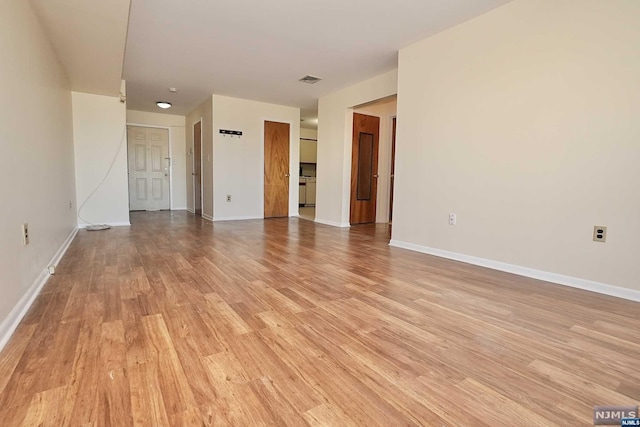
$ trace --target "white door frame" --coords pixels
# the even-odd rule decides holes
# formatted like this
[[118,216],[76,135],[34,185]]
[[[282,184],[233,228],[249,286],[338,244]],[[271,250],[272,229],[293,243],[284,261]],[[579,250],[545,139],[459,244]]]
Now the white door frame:
[[[174,210],[173,201],[173,162],[174,160],[172,154],[172,140],[171,129],[170,127],[155,125],[132,123],[127,122],[126,125],[128,131],[129,126],[137,127],[150,128],[162,129],[167,130],[168,136],[169,161],[169,177],[170,181],[169,190],[169,194],[170,210]],[[127,137],[127,156],[128,154],[128,146],[129,142]],[[128,188],[129,193],[131,188]],[[127,166],[128,164],[128,158],[127,160]]]

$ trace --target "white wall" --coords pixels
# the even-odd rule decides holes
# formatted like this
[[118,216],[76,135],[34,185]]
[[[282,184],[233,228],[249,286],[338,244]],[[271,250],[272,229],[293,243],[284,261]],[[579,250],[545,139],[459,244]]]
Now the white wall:
[[380,118],[378,159],[378,176],[376,206],[376,223],[389,223],[390,189],[391,155],[392,137],[392,120],[396,116],[397,106],[397,96],[393,97],[375,102],[365,106],[354,108],[354,112],[376,117]]
[[353,122],[353,107],[393,95],[397,93],[397,70],[389,72],[325,96],[319,99],[318,130],[317,196],[316,203],[316,221],[325,224],[344,227],[349,226],[351,163],[352,132]]
[[[29,303],[46,279],[45,269],[76,227],[74,169],[71,94],[68,80],[28,2],[20,0],[0,2],[0,84],[4,90],[0,102],[0,139],[2,146],[0,161],[0,198],[2,205],[0,217],[0,349],[4,345]],[[21,226],[26,221],[30,226],[30,244],[23,247]]]
[[[76,92],[72,92],[75,163],[78,216],[78,222],[81,227],[90,224],[129,225],[129,208],[127,166],[126,126],[126,104],[120,102],[119,97],[113,97]],[[115,162],[105,181],[91,197],[86,200],[107,173],[115,157]]]
[[153,113],[131,110],[127,110],[127,125],[140,125],[163,128],[168,128],[169,132],[171,165],[171,210],[187,210],[187,156],[185,122],[185,116],[167,114]]
[[193,127],[197,122],[202,121],[201,129],[202,147],[202,184],[201,188],[202,194],[202,213],[204,218],[211,220],[213,219],[213,111],[213,97],[211,96],[186,116],[186,125],[185,129],[186,137],[186,166],[187,202],[187,209],[193,212],[194,207],[193,200],[194,195],[193,191],[193,150],[194,146],[193,133]]
[[[636,0],[518,0],[400,51],[399,74],[396,184],[393,241],[415,245],[419,249],[446,251],[562,275],[571,278],[640,291],[640,165],[640,30],[640,3]],[[592,242],[593,225],[609,226],[607,243]],[[447,224],[448,212],[458,213],[458,225],[454,227]]]
[[[290,168],[289,215],[293,216],[298,214],[298,192],[300,113],[298,108],[284,106],[217,95],[213,95],[213,111],[214,131],[213,135],[214,213],[214,220],[254,218],[262,218],[264,214],[264,121],[272,121],[290,124]],[[238,130],[244,132],[241,138],[220,135],[219,129]],[[226,195],[232,195],[232,202],[226,202]]]
[[317,139],[317,130],[315,129],[300,128],[300,138],[313,139]]

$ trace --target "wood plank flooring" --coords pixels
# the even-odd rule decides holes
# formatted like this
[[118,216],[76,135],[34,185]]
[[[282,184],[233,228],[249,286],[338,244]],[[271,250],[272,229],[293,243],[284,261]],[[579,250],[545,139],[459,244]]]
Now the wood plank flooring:
[[184,212],[132,213],[132,227],[98,232],[81,231],[6,348],[0,354],[0,426],[433,426],[591,426],[593,405],[636,405],[640,399],[640,304],[599,295],[389,247],[387,226],[358,226],[346,231],[297,219],[211,223]]

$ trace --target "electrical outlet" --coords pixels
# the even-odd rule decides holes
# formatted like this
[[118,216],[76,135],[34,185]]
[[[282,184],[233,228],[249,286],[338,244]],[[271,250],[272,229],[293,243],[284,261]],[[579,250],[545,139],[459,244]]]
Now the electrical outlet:
[[450,213],[449,216],[449,225],[455,226],[456,225],[457,217],[455,213]]
[[606,242],[607,227],[605,226],[594,226],[593,235],[593,241],[600,242]]
[[73,206],[73,202],[69,201],[69,210],[72,210]]
[[231,195],[226,195],[226,202],[231,202]]
[[22,226],[23,241],[23,245],[25,246],[29,244],[29,240],[28,223],[23,223]]

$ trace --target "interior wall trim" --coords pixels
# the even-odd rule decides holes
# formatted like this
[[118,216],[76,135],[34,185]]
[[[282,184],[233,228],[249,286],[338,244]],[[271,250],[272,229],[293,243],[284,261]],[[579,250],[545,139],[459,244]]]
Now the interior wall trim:
[[260,216],[232,216],[228,217],[215,217],[211,220],[215,222],[224,221],[228,221],[245,220],[264,219],[264,217]]
[[391,240],[389,244],[391,246],[410,250],[470,264],[488,268],[557,284],[589,291],[633,301],[640,302],[640,291],[635,290],[578,278],[521,266],[443,250],[428,247],[396,240]]
[[348,228],[351,226],[350,223],[343,223],[326,220],[316,218],[315,220],[314,218],[314,222],[325,225],[342,228]]
[[0,324],[0,351],[4,348],[39,294],[42,288],[46,283],[50,276],[48,269],[49,266],[57,266],[59,262],[64,255],[76,236],[79,228],[75,227],[69,235],[48,264],[43,269],[29,288],[9,314]]
[[[106,224],[112,227],[131,226],[131,223],[129,222],[113,222]],[[78,227],[80,229],[84,229],[93,224],[79,224]]]

